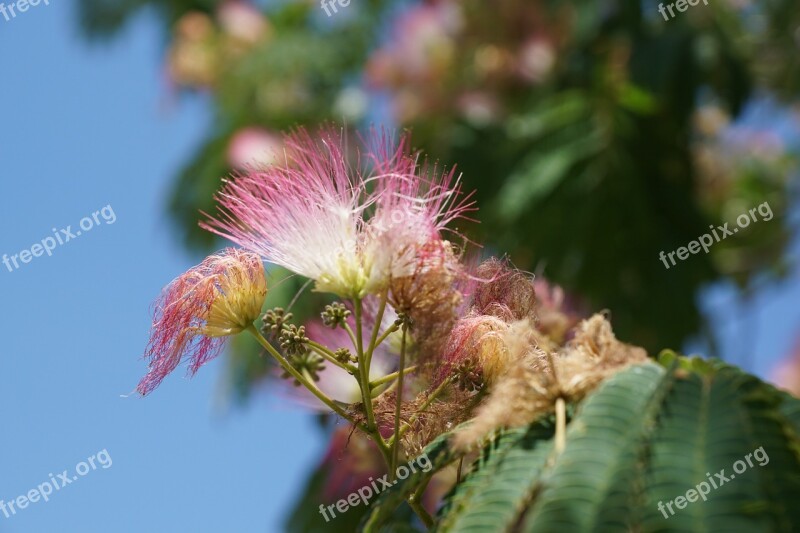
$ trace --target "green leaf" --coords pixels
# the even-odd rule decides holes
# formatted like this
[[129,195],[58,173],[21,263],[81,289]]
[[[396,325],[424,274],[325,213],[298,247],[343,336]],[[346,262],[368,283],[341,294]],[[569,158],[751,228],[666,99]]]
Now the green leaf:
[[575,166],[596,154],[602,149],[602,137],[597,131],[590,129],[587,134],[584,127],[584,131],[576,132],[572,138],[560,144],[555,150],[536,150],[527,155],[516,172],[509,177],[497,196],[498,213],[503,220],[514,220],[526,209],[547,197],[570,173]]
[[446,532],[490,531],[495,524],[510,524],[529,498],[553,448],[551,440],[554,430],[551,423],[544,422],[525,428],[512,430],[500,435],[482,457],[475,464],[472,471],[450,496],[446,507],[442,510],[443,518],[435,531]]
[[[467,477],[450,492],[440,513],[436,531],[481,532],[510,531],[548,532],[684,531],[701,532],[732,531],[795,531],[800,523],[800,441],[797,434],[800,401],[753,377],[719,361],[683,357],[667,351],[660,358],[669,368],[652,363],[634,366],[611,377],[580,404],[567,430],[566,447],[560,455],[554,456],[551,425],[546,421],[503,432],[489,444]],[[716,473],[729,479],[715,488],[708,478],[718,479]]]
[[544,474],[542,491],[525,523],[524,531],[623,531],[637,509],[633,504],[638,488],[637,480],[641,474],[641,461],[648,433],[660,411],[663,399],[674,379],[658,365],[649,364],[635,366],[612,377],[587,399],[568,429],[566,446],[551,471]]
[[[645,531],[668,529],[672,531],[792,531],[792,523],[799,523],[795,503],[800,497],[800,464],[792,443],[785,431],[786,421],[777,409],[782,400],[771,387],[731,367],[719,365],[718,371],[707,375],[689,374],[678,380],[665,403],[665,408],[653,433],[646,478],[644,512],[641,524]],[[724,469],[724,476],[737,476],[717,489],[711,488],[706,501],[689,502],[684,509],[674,508],[676,514],[666,511],[667,519],[657,510],[659,502],[669,502],[699,487]],[[746,457],[759,447],[769,456],[769,463],[762,466],[745,464]],[[739,474],[733,473],[734,463],[747,467]]]

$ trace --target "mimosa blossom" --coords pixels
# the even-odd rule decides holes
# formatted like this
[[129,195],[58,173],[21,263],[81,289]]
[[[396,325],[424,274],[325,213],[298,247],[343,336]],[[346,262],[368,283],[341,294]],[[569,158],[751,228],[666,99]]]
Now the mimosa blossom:
[[364,151],[356,154],[358,166],[350,165],[345,139],[331,131],[322,131],[317,141],[302,129],[286,137],[286,157],[279,165],[228,179],[218,196],[219,213],[201,226],[233,241],[270,261],[315,281],[317,290],[349,298],[359,298],[385,290],[393,277],[412,274],[418,249],[430,242],[440,240],[446,225],[473,209],[468,195],[462,196],[460,183],[452,171],[443,175],[418,164],[416,155],[409,152],[407,137],[395,145],[374,131]]
[[165,288],[160,298],[156,303],[150,340],[144,356],[149,362],[149,371],[136,388],[144,396],[153,390],[184,360],[190,360],[189,373],[193,374],[202,366],[218,354],[226,336],[238,334],[254,322],[259,315],[267,290],[263,266],[258,256],[246,251],[229,248],[216,255],[211,256],[176,279]]

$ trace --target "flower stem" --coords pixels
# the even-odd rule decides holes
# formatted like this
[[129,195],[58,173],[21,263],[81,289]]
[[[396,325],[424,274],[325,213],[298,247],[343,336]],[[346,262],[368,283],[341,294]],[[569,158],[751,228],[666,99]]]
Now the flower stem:
[[434,520],[420,502],[416,501],[414,498],[410,498],[406,501],[408,501],[409,505],[412,509],[419,517],[427,528],[430,529],[434,524]]
[[379,343],[377,341],[386,306],[387,303],[388,293],[384,292],[381,296],[378,311],[375,317],[375,323],[374,323],[369,345],[366,351],[366,360],[367,378],[369,378],[369,372],[371,365],[371,360],[375,349]]
[[374,415],[369,380],[369,373],[368,362],[365,356],[363,344],[363,334],[362,301],[357,298],[354,301],[354,314],[356,329],[356,346],[358,361],[358,379],[361,390],[362,400],[366,418],[367,433],[373,436],[377,444],[382,451],[386,448],[386,444],[378,429]]
[[[373,389],[379,386],[392,381],[396,379],[400,375],[401,371],[397,371],[370,382],[370,385]],[[418,365],[412,365],[402,370],[402,374],[408,374],[414,371],[418,368]]]
[[345,322],[342,325],[343,329],[347,332],[353,345],[353,346],[357,346],[357,342],[355,334],[350,326],[350,325]]
[[380,346],[392,333],[396,332],[399,328],[398,324],[394,323],[385,330],[380,336],[375,343],[375,347]]
[[556,454],[561,454],[565,447],[566,419],[566,408],[564,399],[560,397],[556,399],[555,409],[556,407],[556,422],[555,445],[555,450]]
[[298,371],[267,341],[252,324],[246,328],[255,338],[277,361],[285,371],[291,375],[327,406],[341,417],[362,429],[366,431],[366,426],[355,421],[343,408],[317,388],[312,381],[310,381]]
[[354,375],[359,371],[354,365],[340,362],[332,351],[324,346],[314,341],[308,341],[308,345],[316,351],[321,356],[336,366],[345,370]]
[[[400,422],[402,410],[403,379],[405,372],[400,370],[397,381],[394,429],[394,435],[392,439],[391,448],[392,452],[391,457],[391,477],[393,481],[396,473],[398,459],[399,445],[399,440],[397,437],[400,431]],[[406,339],[407,326],[404,322],[402,329],[401,346],[399,362],[399,368],[404,369],[405,365]]]

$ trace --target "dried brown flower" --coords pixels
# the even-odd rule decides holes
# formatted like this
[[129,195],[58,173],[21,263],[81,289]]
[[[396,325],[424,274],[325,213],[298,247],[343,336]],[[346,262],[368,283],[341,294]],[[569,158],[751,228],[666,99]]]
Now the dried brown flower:
[[538,333],[529,321],[520,321],[511,326],[503,339],[508,355],[508,370],[491,390],[489,398],[480,406],[471,426],[458,433],[453,440],[453,447],[462,450],[468,449],[493,431],[502,427],[522,426],[530,423],[553,410],[556,399],[561,398],[569,402],[578,401],[607,378],[630,365],[647,361],[647,355],[643,349],[622,343],[614,337],[610,324],[602,315],[597,314],[579,325],[574,338],[568,345],[556,353],[544,351],[537,343]]
[[391,281],[389,299],[391,304],[398,313],[406,315],[410,321],[411,328],[416,345],[416,360],[428,361],[441,352],[443,344],[457,319],[457,312],[463,298],[457,283],[463,274],[459,259],[448,241],[431,242],[420,251],[414,273],[408,277],[396,278]]
[[494,316],[508,322],[534,317],[536,294],[533,281],[533,277],[510,266],[508,262],[492,258],[480,264],[475,271],[475,277],[480,280],[473,295],[472,308],[478,314]]

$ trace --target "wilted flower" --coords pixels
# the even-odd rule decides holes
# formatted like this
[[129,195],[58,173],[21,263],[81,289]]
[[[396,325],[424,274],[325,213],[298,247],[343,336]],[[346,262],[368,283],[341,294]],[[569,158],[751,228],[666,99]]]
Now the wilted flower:
[[507,261],[491,258],[480,264],[475,270],[474,277],[478,280],[472,298],[472,306],[474,311],[480,314],[491,315],[508,322],[533,317],[536,301],[536,294],[533,277],[512,267]]
[[190,361],[189,373],[193,374],[203,365],[218,354],[225,337],[240,333],[258,318],[267,290],[265,275],[260,258],[256,255],[246,251],[229,248],[216,255],[209,256],[200,264],[180,276],[167,286],[156,303],[151,337],[144,356],[149,362],[149,372],[138,385],[137,390],[144,395],[150,392],[186,358]]
[[418,168],[416,155],[408,152],[406,139],[390,148],[386,137],[373,133],[363,162],[355,169],[348,162],[344,137],[325,130],[316,141],[302,128],[285,139],[286,157],[281,164],[229,179],[217,197],[220,205],[218,217],[200,225],[229,239],[275,263],[315,281],[317,290],[349,298],[359,298],[385,290],[391,278],[410,274],[413,270],[418,249],[429,242],[440,238],[446,224],[473,208],[468,197],[462,199],[459,180],[453,180],[453,172],[437,177],[422,177],[427,170]]
[[509,328],[509,324],[494,316],[471,313],[458,320],[450,333],[443,355],[438,381],[449,375],[453,369],[466,363],[483,376],[484,381],[489,384],[497,382],[506,372],[509,366],[509,355],[504,341],[505,335]]
[[429,360],[440,352],[458,317],[458,312],[463,300],[460,283],[464,278],[463,268],[448,241],[433,241],[420,247],[414,268],[408,275],[394,277],[390,284],[389,300],[395,309],[405,314],[409,321],[417,349],[418,360]]
[[617,341],[607,320],[599,313],[578,325],[574,340],[556,352],[544,351],[538,343],[539,335],[530,320],[519,321],[510,326],[502,337],[503,344],[507,351],[507,369],[491,390],[489,398],[479,407],[471,425],[458,432],[452,442],[456,449],[468,449],[493,431],[502,427],[516,427],[528,424],[552,411],[558,398],[571,402],[580,400],[608,377],[631,365],[649,361],[643,349]]

